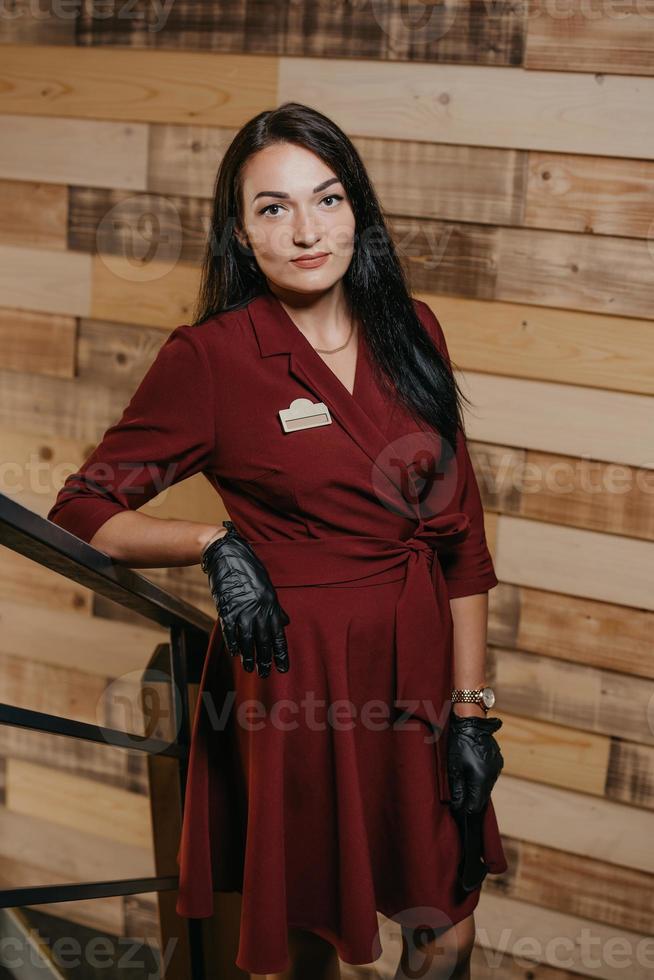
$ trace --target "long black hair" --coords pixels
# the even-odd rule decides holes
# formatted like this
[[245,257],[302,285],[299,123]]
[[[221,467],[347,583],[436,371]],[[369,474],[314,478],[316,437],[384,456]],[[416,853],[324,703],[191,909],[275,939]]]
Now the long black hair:
[[253,154],[275,143],[292,143],[312,151],[328,165],[343,184],[356,220],[353,257],[342,281],[349,307],[364,329],[376,375],[392,397],[400,399],[409,411],[437,430],[452,448],[456,446],[457,427],[464,428],[461,401],[465,398],[447,364],[418,317],[410,295],[406,277],[387,227],[383,211],[359,154],[349,138],[333,121],[312,107],[288,101],[277,108],[259,113],[239,130],[223,156],[216,175],[210,232],[201,271],[201,282],[193,325],[198,325],[218,313],[243,307],[261,293],[271,291],[251,251],[245,250],[234,234],[235,224],[243,228],[241,175],[245,164]]

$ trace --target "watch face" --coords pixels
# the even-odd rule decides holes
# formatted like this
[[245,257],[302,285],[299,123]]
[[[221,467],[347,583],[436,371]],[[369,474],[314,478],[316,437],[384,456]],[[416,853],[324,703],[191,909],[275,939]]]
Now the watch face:
[[484,704],[488,709],[492,708],[495,702],[495,696],[492,688],[488,687],[482,688],[482,699]]

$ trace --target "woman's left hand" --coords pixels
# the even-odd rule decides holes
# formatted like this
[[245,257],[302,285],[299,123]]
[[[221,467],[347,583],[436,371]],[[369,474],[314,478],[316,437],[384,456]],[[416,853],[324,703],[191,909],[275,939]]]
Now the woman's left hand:
[[502,769],[504,762],[499,745],[492,734],[502,726],[501,718],[461,717],[452,712],[449,729],[447,752],[447,765],[451,799],[450,805],[453,810],[469,813],[480,813],[488,802],[493,787]]

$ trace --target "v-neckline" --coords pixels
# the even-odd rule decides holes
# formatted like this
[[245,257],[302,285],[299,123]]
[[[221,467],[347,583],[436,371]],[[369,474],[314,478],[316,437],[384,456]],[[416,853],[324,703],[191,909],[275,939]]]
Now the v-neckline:
[[320,364],[337,382],[352,402],[358,403],[357,397],[360,386],[360,379],[363,357],[363,348],[364,340],[361,331],[357,329],[357,348],[355,362],[355,370],[353,380],[353,387],[351,392],[329,365],[319,354],[290,315],[278,297],[272,294],[277,302],[284,317],[298,336],[300,342]]

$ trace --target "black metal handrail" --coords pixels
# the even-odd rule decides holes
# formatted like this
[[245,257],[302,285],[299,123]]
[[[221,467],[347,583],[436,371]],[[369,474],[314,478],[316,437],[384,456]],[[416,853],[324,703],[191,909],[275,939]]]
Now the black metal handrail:
[[[199,681],[203,657],[190,654],[206,652],[208,637],[216,622],[199,609],[160,588],[136,572],[113,562],[111,558],[64,529],[33,512],[5,494],[0,493],[0,544],[50,569],[170,630],[168,670],[173,690],[179,692],[180,698],[173,698],[173,729],[176,734],[175,741],[142,736],[0,702],[0,724],[8,725],[141,751],[156,757],[166,756],[179,761],[180,797],[183,802],[186,785],[190,740],[188,685]],[[29,905],[152,892],[171,891],[179,887],[179,876],[162,875],[143,878],[49,885],[0,890],[0,909]],[[188,919],[190,974],[194,980],[203,980],[206,974],[201,925],[197,919]],[[161,656],[161,644],[156,655]]]

